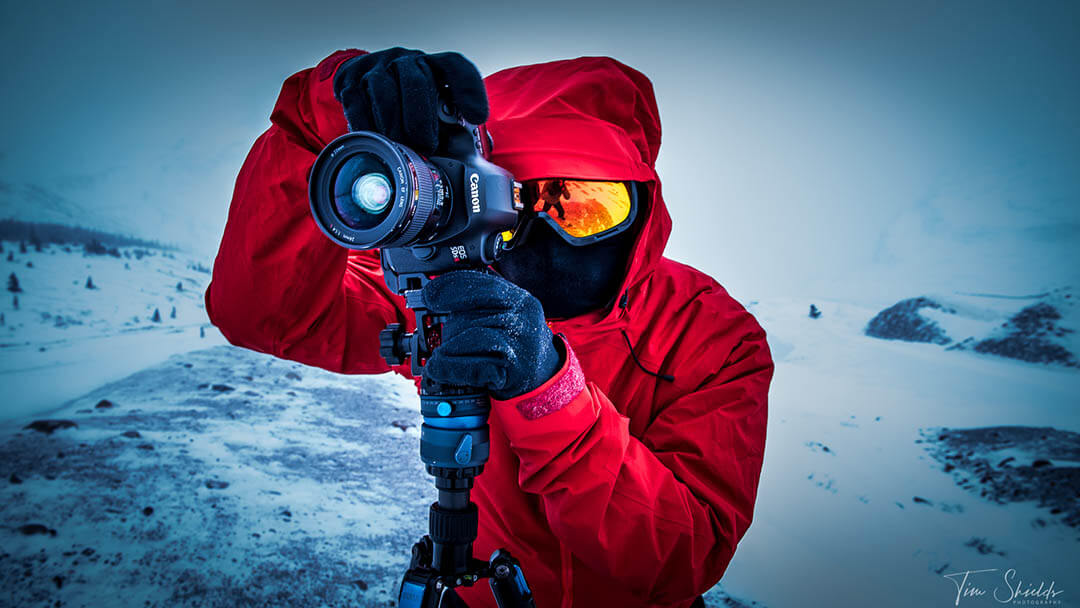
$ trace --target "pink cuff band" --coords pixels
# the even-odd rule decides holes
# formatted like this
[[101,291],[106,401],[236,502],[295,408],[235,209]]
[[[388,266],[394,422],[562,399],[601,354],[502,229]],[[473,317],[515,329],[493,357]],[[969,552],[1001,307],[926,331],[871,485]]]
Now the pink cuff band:
[[528,420],[533,420],[557,411],[573,400],[585,387],[584,376],[577,358],[569,344],[560,335],[560,340],[566,355],[564,365],[550,380],[523,399],[517,402],[516,406],[521,414]]

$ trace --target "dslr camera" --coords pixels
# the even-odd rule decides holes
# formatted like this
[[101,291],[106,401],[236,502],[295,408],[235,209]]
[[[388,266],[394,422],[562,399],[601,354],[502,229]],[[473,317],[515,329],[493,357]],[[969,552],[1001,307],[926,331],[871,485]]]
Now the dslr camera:
[[385,279],[390,289],[399,294],[419,288],[431,276],[462,268],[482,268],[492,263],[505,248],[503,232],[514,229],[523,206],[520,196],[521,186],[510,173],[484,159],[492,141],[485,131],[454,115],[445,103],[440,104],[439,115],[442,125],[439,144],[434,154],[428,159],[404,145],[371,131],[353,131],[334,140],[318,155],[309,175],[309,198],[314,220],[327,237],[350,250],[380,249]]

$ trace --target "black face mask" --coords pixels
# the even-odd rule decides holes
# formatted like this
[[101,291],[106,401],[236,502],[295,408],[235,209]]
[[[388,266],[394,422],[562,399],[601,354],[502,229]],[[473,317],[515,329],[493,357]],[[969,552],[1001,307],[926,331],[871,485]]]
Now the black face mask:
[[604,240],[585,246],[575,246],[566,242],[544,221],[533,221],[526,242],[503,254],[492,266],[503,277],[528,291],[540,301],[548,318],[570,318],[611,305],[627,271],[630,253],[648,215],[648,193],[644,184],[636,183],[639,205],[630,229]]

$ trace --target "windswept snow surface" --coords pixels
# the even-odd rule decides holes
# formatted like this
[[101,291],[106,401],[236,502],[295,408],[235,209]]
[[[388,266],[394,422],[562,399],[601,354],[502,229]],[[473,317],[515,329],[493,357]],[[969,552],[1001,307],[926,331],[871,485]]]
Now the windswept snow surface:
[[[198,333],[206,321],[200,298],[208,275],[181,257],[86,257],[59,247],[0,262],[23,286],[18,312],[5,301],[0,368],[5,394],[0,419],[0,536],[0,606],[256,606],[390,605],[411,545],[426,530],[426,510],[435,492],[418,459],[418,407],[412,382],[395,376],[342,376],[225,345],[216,332]],[[1080,530],[1069,525],[1068,493],[1054,488],[1052,504],[1010,498],[1008,480],[1075,480],[1080,426],[1080,370],[1068,366],[1035,364],[940,345],[877,339],[863,334],[869,319],[896,302],[854,303],[824,299],[777,298],[747,303],[767,331],[776,363],[765,462],[754,520],[720,585],[706,595],[709,606],[834,607],[993,606],[1010,591],[1003,578],[1009,568],[1031,588],[1054,586],[1057,595],[1047,603],[1012,601],[1015,605],[1080,606],[1075,565],[1080,562]],[[993,335],[1012,315],[1032,302],[979,296],[934,296],[959,313],[935,319],[954,340]],[[950,573],[990,569],[973,580],[988,595],[958,598]],[[986,427],[1023,427],[1003,434],[1024,440],[978,442]],[[49,434],[23,428],[43,418],[74,422]],[[1063,305],[1058,327],[1079,329],[1073,307]],[[992,487],[975,478],[983,461],[994,467]],[[816,320],[806,315],[812,302],[823,312]],[[147,320],[157,307],[163,323]],[[99,290],[84,288],[89,274]]]
[[[22,254],[18,243],[4,241],[0,255],[0,283],[5,289],[13,272],[23,292],[0,291],[0,312],[5,316],[0,331],[0,381],[4,386],[0,410],[0,420],[11,420],[46,413],[108,381],[117,380],[178,353],[225,343],[206,317],[202,296],[210,277],[207,267],[181,253],[134,247],[119,248],[120,258],[109,255],[84,255],[82,246],[48,244],[39,253],[31,246]],[[160,323],[152,320],[155,308],[160,314]],[[86,288],[88,278],[92,279],[93,289]]]
[[[1034,364],[964,351],[948,351],[938,345],[882,340],[863,335],[863,328],[879,309],[826,300],[775,299],[748,306],[767,330],[777,367],[770,395],[770,416],[764,466],[754,520],[723,580],[727,591],[772,606],[955,606],[956,586],[945,575],[971,570],[997,569],[971,579],[988,592],[987,596],[959,598],[959,606],[1001,606],[991,595],[996,587],[1002,600],[1011,594],[1002,577],[1010,567],[1026,583],[1065,590],[1046,605],[1080,606],[1077,566],[1080,562],[1080,531],[1034,502],[997,504],[961,487],[928,452],[921,430],[1014,425],[1080,432],[1080,374],[1074,368]],[[819,319],[807,318],[811,301],[823,311]],[[1039,457],[1029,449],[1024,457],[1032,462]]]
[[[382,377],[351,379],[233,347],[222,346],[178,356],[81,396],[55,415],[79,425],[45,435],[14,424],[5,429],[0,451],[4,464],[21,482],[0,485],[0,512],[8,529],[0,557],[0,582],[10,606],[202,606],[386,606],[426,520],[426,507],[434,491],[418,459],[418,408],[403,405],[413,385]],[[36,524],[41,534],[20,533],[19,527]]]
[[[0,559],[0,606],[290,606],[392,606],[413,545],[427,530],[427,512],[437,493],[419,458],[419,407],[413,383],[397,376],[343,376],[227,346],[184,354],[88,393],[54,415],[78,425],[44,434],[15,424],[0,427],[0,459],[11,478],[0,480],[0,515],[5,527]],[[714,595],[728,606],[744,606],[717,589]]]

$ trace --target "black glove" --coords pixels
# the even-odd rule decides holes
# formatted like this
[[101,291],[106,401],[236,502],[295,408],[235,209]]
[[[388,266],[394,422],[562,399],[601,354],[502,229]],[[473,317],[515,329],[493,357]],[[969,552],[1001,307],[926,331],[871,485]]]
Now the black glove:
[[459,114],[470,123],[479,124],[487,120],[489,112],[485,86],[477,68],[461,54],[454,52],[427,54],[420,51],[396,47],[351,58],[339,67],[333,83],[335,97],[342,104],[350,131],[366,130],[375,131],[426,155],[433,153],[438,145],[440,123],[438,113],[440,91]]
[[547,325],[541,303],[525,290],[496,275],[469,270],[444,274],[427,283],[423,290],[423,300],[430,311],[450,316],[443,324],[441,345],[436,348],[424,367],[423,379],[426,384],[431,382],[488,389],[493,397],[504,400],[524,394],[538,387],[555,375],[561,365],[560,356],[554,346],[553,335]]

